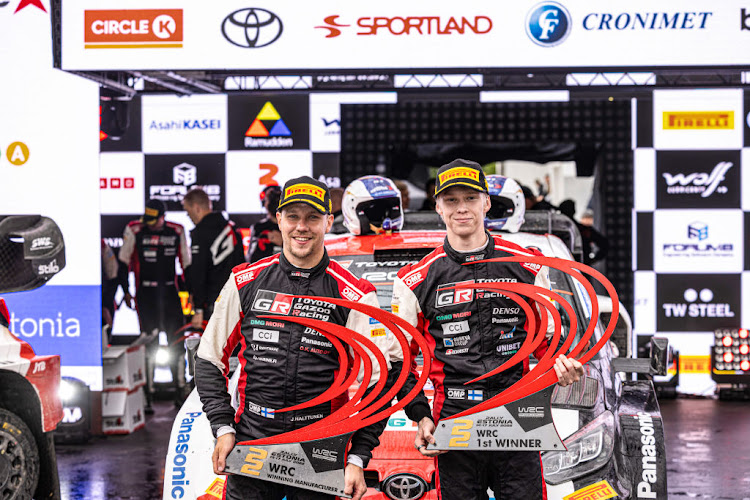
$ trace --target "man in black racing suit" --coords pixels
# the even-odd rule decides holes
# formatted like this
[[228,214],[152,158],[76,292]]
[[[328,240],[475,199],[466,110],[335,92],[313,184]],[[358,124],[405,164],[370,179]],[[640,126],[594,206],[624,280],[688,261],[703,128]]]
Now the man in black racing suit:
[[[420,421],[415,446],[426,456],[437,456],[437,487],[440,498],[451,500],[485,499],[488,486],[499,500],[522,499],[526,500],[547,498],[539,452],[469,451],[427,452],[426,443],[435,441],[432,435],[437,421],[455,414],[498,394],[520,379],[528,369],[528,360],[492,377],[469,385],[465,383],[498,367],[519,350],[527,334],[528,320],[523,309],[512,300],[493,290],[457,290],[448,288],[461,283],[486,283],[499,282],[532,284],[549,289],[548,268],[534,264],[510,263],[470,263],[492,258],[523,255],[542,255],[535,250],[529,250],[485,232],[483,222],[490,205],[484,173],[478,164],[464,160],[456,160],[439,169],[436,190],[437,210],[446,224],[447,234],[444,244],[415,264],[402,268],[394,282],[392,310],[424,333],[434,359],[430,375],[435,391],[432,420],[426,418]],[[561,385],[572,383],[583,373],[581,364],[561,355],[554,365]],[[544,341],[534,354],[540,359],[548,345]],[[546,331],[550,336],[555,325],[549,320]]]
[[[175,259],[179,260],[184,273],[188,271],[191,261],[183,225],[165,221],[164,216],[165,206],[160,200],[152,199],[147,202],[143,218],[129,223],[123,234],[123,243],[118,256],[119,260],[128,265],[135,275],[136,289],[135,302],[142,334],[152,337],[146,345],[147,379],[146,397],[147,401],[146,413],[151,413],[151,396],[155,356],[158,348],[157,334],[162,331],[167,334],[169,345],[169,362],[175,393],[175,402],[181,401],[181,391],[183,386],[185,349],[183,342],[174,342],[177,338],[174,334],[185,322],[178,291],[178,286],[175,268]],[[133,298],[126,289],[125,299],[128,306],[132,307]]]
[[[196,383],[203,406],[217,440],[213,457],[214,473],[222,473],[226,457],[236,442],[273,435],[303,427],[323,418],[342,405],[345,398],[299,411],[276,413],[276,410],[309,400],[323,393],[331,384],[340,366],[337,351],[326,338],[314,330],[288,321],[289,316],[306,317],[342,325],[370,338],[385,353],[393,374],[399,372],[403,357],[389,349],[390,336],[382,335],[382,325],[371,323],[370,318],[360,312],[336,306],[323,301],[289,297],[295,295],[343,298],[379,307],[374,286],[365,280],[359,279],[327,256],[323,243],[324,236],[332,224],[327,186],[309,177],[301,177],[290,181],[285,185],[278,213],[283,240],[283,252],[253,263],[236,267],[216,302],[213,315],[202,338],[196,361]],[[226,481],[225,499],[281,500],[285,495],[288,500],[332,499],[334,496],[231,474]],[[366,464],[386,421],[358,430],[352,438],[345,474],[345,490],[358,500],[366,491],[362,469]],[[229,355],[239,342],[240,348],[239,408],[235,411],[230,402],[226,379]],[[410,415],[415,420],[430,412],[425,398],[414,404]],[[370,386],[378,380],[378,365],[375,361]],[[262,319],[257,316],[275,315],[274,319]]]
[[212,204],[208,195],[201,188],[194,188],[187,193],[182,202],[184,207],[195,227],[190,233],[191,239],[191,265],[189,269],[189,287],[192,297],[194,313],[191,323],[194,328],[202,328],[203,321],[209,319],[212,313],[214,303],[233,268],[244,262],[241,240],[233,223],[225,219],[221,213],[212,211]]

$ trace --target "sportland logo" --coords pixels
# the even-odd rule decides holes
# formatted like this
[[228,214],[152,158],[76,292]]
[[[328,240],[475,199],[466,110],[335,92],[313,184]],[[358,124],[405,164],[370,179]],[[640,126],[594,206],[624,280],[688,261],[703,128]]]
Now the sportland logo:
[[250,148],[277,147],[294,147],[294,142],[291,132],[272,103],[267,101],[255,118],[245,133],[245,147]]
[[710,174],[696,172],[686,175],[683,173],[674,174],[666,173],[662,174],[667,184],[667,193],[672,194],[696,194],[700,193],[701,197],[706,198],[710,196],[715,192],[723,194],[728,192],[728,187],[719,184],[725,179],[725,175],[729,169],[733,167],[733,162],[722,161],[718,163]]

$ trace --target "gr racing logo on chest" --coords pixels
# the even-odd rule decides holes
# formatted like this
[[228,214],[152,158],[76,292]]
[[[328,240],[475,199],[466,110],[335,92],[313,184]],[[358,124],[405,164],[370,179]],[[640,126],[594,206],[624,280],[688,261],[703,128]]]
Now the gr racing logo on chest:
[[256,294],[251,310],[255,312],[264,312],[268,313],[317,319],[324,321],[329,321],[332,311],[336,306],[323,301],[304,298],[294,298],[293,296],[264,290],[259,290]]
[[436,302],[435,307],[439,308],[454,305],[472,302],[474,294],[474,289],[462,289],[454,288],[462,285],[473,284],[473,280],[439,285],[436,292]]

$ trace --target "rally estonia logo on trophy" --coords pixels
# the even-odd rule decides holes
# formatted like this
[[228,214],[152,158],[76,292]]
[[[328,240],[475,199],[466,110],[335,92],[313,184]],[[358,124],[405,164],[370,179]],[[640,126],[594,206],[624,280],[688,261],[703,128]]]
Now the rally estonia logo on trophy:
[[[431,359],[427,341],[420,332],[400,317],[375,307],[343,299],[298,296],[322,301],[359,311],[380,322],[399,343],[403,356],[402,370],[394,384],[386,389],[387,365],[385,357],[371,340],[345,327],[315,319],[290,317],[286,320],[314,329],[331,341],[339,354],[340,368],[331,387],[318,396],[304,403],[274,411],[278,413],[307,408],[330,401],[348,391],[363,368],[362,382],[346,404],[319,421],[296,430],[260,439],[238,443],[227,458],[226,472],[344,497],[344,471],[349,440],[355,431],[386,418],[403,408],[421,392],[430,371]],[[619,312],[619,302],[613,286],[601,273],[584,264],[556,258],[523,256],[481,260],[464,264],[469,265],[490,262],[514,262],[529,266],[554,268],[568,274],[584,288],[591,306],[589,322],[578,344],[571,346],[581,325],[572,307],[557,291],[525,283],[460,283],[452,288],[500,292],[523,309],[529,322],[528,335],[518,351],[506,363],[466,384],[491,377],[525,361],[545,338],[548,315],[553,319],[555,329],[548,348],[535,367],[504,391],[468,409],[436,423],[435,443],[427,445],[429,450],[538,451],[565,449],[552,420],[550,402],[557,376],[553,368],[556,357],[563,353],[585,365],[605,344],[614,330]],[[591,276],[602,284],[612,300],[613,310],[604,335],[588,349],[598,318],[597,292],[583,274]],[[415,386],[395,404],[390,404],[406,382],[412,362],[409,335],[423,353],[423,368]],[[380,378],[369,392],[367,383],[373,371],[371,353],[380,365]],[[562,343],[562,321],[558,305],[568,318],[569,333]],[[352,349],[353,357],[348,356],[344,343]],[[533,305],[538,305],[539,317],[534,313]]]

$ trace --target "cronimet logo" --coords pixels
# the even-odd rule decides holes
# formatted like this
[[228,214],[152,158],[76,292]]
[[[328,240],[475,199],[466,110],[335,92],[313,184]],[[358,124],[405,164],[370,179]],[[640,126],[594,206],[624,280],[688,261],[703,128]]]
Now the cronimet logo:
[[528,36],[534,43],[543,47],[552,47],[561,44],[568,36],[572,27],[572,19],[567,9],[557,2],[540,2],[529,11],[526,21],[526,31]]

